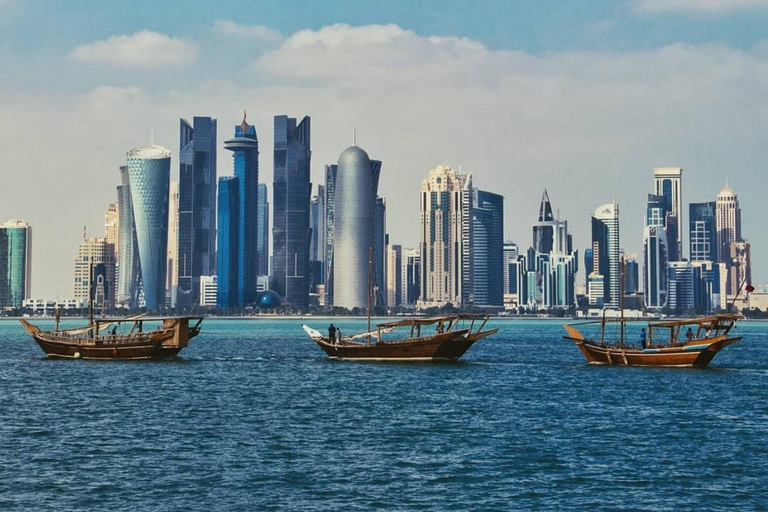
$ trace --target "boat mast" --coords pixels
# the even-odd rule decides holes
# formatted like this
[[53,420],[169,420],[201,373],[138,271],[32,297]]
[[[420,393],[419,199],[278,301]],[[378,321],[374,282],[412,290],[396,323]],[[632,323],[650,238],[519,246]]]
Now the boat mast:
[[[94,270],[93,257],[91,257],[89,267],[89,308],[88,312],[89,316],[89,326],[92,326],[94,322],[93,301],[94,297],[93,282],[93,272]],[[92,335],[94,332],[92,329]]]
[[624,342],[624,332],[625,328],[624,321],[624,292],[625,294],[624,285],[624,270],[625,262],[623,254],[620,258],[620,295],[619,299],[620,307],[620,344],[623,348]]
[[[373,261],[373,248],[372,245],[369,249],[369,257],[368,280],[368,289],[367,312],[367,331],[369,334],[371,330],[371,319],[372,297],[373,292],[372,283]],[[366,340],[370,341],[370,333]]]

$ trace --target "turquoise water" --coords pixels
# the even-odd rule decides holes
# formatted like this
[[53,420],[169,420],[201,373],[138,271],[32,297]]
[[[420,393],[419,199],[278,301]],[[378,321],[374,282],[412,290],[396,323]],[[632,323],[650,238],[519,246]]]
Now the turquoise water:
[[[768,485],[768,324],[740,323],[737,329],[746,339],[720,353],[707,370],[588,367],[575,346],[561,339],[563,328],[559,322],[507,320],[492,322],[501,332],[476,344],[457,364],[414,364],[330,362],[303,333],[300,320],[207,320],[199,337],[174,360],[154,362],[102,362],[47,359],[16,322],[0,321],[0,510],[148,510],[415,511],[602,510],[765,510]],[[365,326],[363,321],[334,321],[347,334]],[[328,321],[307,322],[323,331]]]

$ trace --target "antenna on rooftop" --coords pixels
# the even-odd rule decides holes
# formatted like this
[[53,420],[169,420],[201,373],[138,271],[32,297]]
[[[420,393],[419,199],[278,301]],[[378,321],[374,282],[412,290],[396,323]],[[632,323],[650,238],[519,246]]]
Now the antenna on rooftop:
[[353,146],[357,146],[356,141],[356,123],[353,122]]

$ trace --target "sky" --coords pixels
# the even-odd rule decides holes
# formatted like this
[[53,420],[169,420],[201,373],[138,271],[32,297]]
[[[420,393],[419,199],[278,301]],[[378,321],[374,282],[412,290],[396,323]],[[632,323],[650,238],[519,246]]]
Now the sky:
[[761,267],[768,251],[768,227],[764,224],[768,150],[768,0],[629,0],[573,2],[558,0],[402,0],[361,2],[357,0],[217,0],[102,2],[78,0],[0,0],[0,220],[25,219],[33,228],[32,297],[62,299],[73,294],[74,257],[85,226],[88,236],[104,236],[104,212],[113,201],[126,152],[151,140],[172,150],[172,179],[178,176],[179,117],[208,116],[218,118],[218,176],[232,175],[231,155],[221,148],[246,110],[260,140],[260,180],[271,187],[273,116],[312,117],[312,181],[322,184],[324,168],[352,143],[352,126],[357,125],[357,144],[383,164],[379,191],[388,200],[387,227],[392,243],[410,247],[419,243],[419,188],[428,171],[445,162],[473,175],[475,186],[505,195],[505,238],[527,248],[545,187],[559,217],[568,221],[581,261],[590,237],[590,216],[600,205],[617,200],[620,210],[620,244],[628,253],[641,255],[645,195],[652,192],[654,167],[683,167],[684,223],[689,202],[713,201],[726,183],[740,196],[744,237],[752,244],[753,283],[768,284],[768,273]]

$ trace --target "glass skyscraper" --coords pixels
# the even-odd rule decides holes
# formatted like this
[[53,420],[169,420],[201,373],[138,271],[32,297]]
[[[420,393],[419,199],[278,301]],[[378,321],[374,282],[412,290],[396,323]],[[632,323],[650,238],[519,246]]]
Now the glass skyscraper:
[[269,272],[269,209],[268,190],[266,184],[260,183],[258,186],[258,204],[257,227],[257,242],[258,264],[258,276],[267,276]]
[[139,283],[138,252],[133,207],[131,197],[131,189],[129,175],[127,166],[120,166],[121,185],[117,186],[119,224],[117,270],[118,275],[116,297],[116,306],[131,309],[138,308]]
[[309,294],[309,247],[311,236],[309,213],[311,188],[310,177],[311,144],[310,133],[310,117],[305,117],[297,126],[296,119],[282,115],[274,117],[274,170],[273,193],[273,252],[272,289],[295,309],[307,309]]
[[689,207],[690,239],[690,261],[708,261],[717,262],[717,236],[715,219],[716,202],[691,203]]
[[139,264],[140,302],[149,310],[156,310],[165,307],[166,266],[168,234],[168,224],[171,152],[167,149],[156,145],[138,147],[127,154],[127,163],[131,200],[133,209]]
[[386,224],[386,199],[377,196],[375,201],[374,220],[373,247],[374,247],[373,284],[375,290],[374,303],[378,305],[386,305],[386,247],[387,243]]
[[32,232],[31,228],[26,222],[18,220],[11,220],[4,224],[0,225],[0,308],[11,307],[15,308],[23,305],[24,300],[30,298],[31,282],[31,254]]
[[335,208],[335,182],[338,168],[337,164],[325,165],[325,228],[324,267],[326,291],[326,303],[332,303],[333,293],[333,277],[332,273],[333,267],[334,218]]
[[[224,222],[229,232],[223,236],[219,233],[216,252],[230,254],[217,264],[219,294],[224,293],[217,301],[220,307],[242,307],[255,302],[257,291],[258,259],[257,253],[258,213],[258,140],[255,127],[248,124],[244,116],[242,123],[236,126],[234,138],[225,141],[225,149],[233,152],[234,170],[234,177],[219,179],[219,190],[218,225],[220,230]],[[237,194],[236,199],[231,196],[232,192]],[[229,253],[236,250],[236,257]]]
[[244,305],[239,300],[239,295],[238,279],[240,275],[240,251],[239,220],[240,209],[239,202],[240,197],[239,188],[240,181],[235,177],[221,177],[218,182],[218,207],[217,224],[218,228],[217,251],[217,307],[225,309]]
[[572,237],[568,230],[568,222],[554,217],[548,193],[545,188],[540,205],[538,219],[533,226],[533,248],[535,252],[535,259],[536,285],[534,289],[537,303],[544,308],[556,307],[561,308],[568,308],[576,305],[575,284],[575,275],[578,269],[578,253],[573,250]]
[[474,188],[472,194],[473,200],[472,209],[473,249],[473,305],[477,307],[503,307],[504,284],[503,239],[504,196]]
[[176,269],[178,277],[177,307],[181,310],[190,309],[194,303],[199,302],[200,277],[214,275],[216,256],[215,250],[216,230],[216,199],[217,121],[209,117],[193,117],[193,125],[180,118],[178,249],[178,256]]

